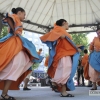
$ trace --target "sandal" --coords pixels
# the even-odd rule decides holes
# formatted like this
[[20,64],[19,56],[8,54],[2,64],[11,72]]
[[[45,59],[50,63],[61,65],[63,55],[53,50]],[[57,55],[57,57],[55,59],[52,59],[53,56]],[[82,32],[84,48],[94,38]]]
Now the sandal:
[[50,87],[51,87],[53,91],[58,92],[59,92],[56,85],[52,85],[52,83],[49,79]]
[[52,89],[55,90],[57,90],[57,86],[53,85],[52,84]]
[[64,97],[73,97],[75,96],[71,94],[63,95],[62,94],[59,96]]
[[96,88],[89,89],[92,90],[97,90],[97,86]]
[[[6,94],[5,96],[1,95],[1,96],[3,99],[4,100],[17,100],[13,97],[9,96]],[[7,96],[8,96],[8,98],[4,98]]]
[[57,90],[57,86],[53,85],[52,86],[52,90],[58,93],[59,93],[58,88]]

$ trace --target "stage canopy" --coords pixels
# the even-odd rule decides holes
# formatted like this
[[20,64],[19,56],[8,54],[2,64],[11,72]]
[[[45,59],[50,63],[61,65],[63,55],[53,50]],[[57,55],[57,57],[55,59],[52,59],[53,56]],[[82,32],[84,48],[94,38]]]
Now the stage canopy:
[[1,16],[8,12],[9,13],[11,13],[11,9],[13,8],[20,7],[24,8],[26,12],[26,18],[23,24],[25,30],[37,33],[45,34],[49,29],[53,27],[54,23],[59,19],[61,19],[63,18],[67,20],[69,24],[70,27],[69,32],[72,33],[91,32],[95,31],[95,30],[98,25],[99,28],[100,18],[100,0],[0,0],[0,10]]

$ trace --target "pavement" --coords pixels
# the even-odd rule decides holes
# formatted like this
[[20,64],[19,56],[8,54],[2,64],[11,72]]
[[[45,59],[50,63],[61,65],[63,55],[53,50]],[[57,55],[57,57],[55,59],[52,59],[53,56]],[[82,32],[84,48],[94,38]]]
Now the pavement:
[[[46,87],[29,87],[32,89],[29,91],[23,91],[22,88],[20,90],[14,91],[9,91],[9,95],[13,96],[17,99],[15,100],[100,100],[100,95],[99,93],[99,96],[89,96],[89,89],[91,89],[91,87],[75,87],[77,88],[73,91],[68,92],[72,94],[76,97],[60,97],[60,93],[55,93],[55,92],[50,89],[52,88]],[[98,90],[100,90],[100,87],[98,87]],[[1,91],[0,89],[0,93],[1,95]],[[98,92],[100,93],[100,91]]]

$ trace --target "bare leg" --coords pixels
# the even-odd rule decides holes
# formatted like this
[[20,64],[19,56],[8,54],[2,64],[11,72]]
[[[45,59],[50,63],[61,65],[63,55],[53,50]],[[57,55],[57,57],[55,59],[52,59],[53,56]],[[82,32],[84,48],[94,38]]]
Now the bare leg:
[[66,91],[66,85],[62,85],[61,95],[62,94],[64,96],[68,94]]
[[29,80],[29,78],[25,78],[24,81],[24,86],[23,90],[32,90],[28,88],[27,88]]
[[62,85],[61,96],[62,97],[74,97],[74,95],[67,93],[66,89],[66,85]]
[[7,95],[9,88],[12,82],[11,80],[5,80],[3,92],[2,90],[2,96],[4,96],[6,97],[4,98],[9,98],[9,96],[6,96],[4,95]]
[[24,88],[27,88],[28,82],[29,82],[29,78],[25,78],[24,83]]

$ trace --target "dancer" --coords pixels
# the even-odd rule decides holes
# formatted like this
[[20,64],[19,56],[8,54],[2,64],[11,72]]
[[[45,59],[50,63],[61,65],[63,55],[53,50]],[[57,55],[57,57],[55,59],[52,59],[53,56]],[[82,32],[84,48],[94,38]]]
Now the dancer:
[[69,33],[66,32],[67,29],[68,31],[68,24],[66,20],[62,19],[61,19],[57,21],[56,22],[53,29],[48,33],[41,37],[40,38],[43,43],[46,43],[50,50],[49,55],[49,61],[48,65],[49,69],[48,70],[48,74],[52,79],[52,87],[54,90],[57,89],[61,92],[61,97],[74,97],[74,95],[70,94],[69,95],[66,91],[66,89],[73,90],[75,89],[73,81],[73,78],[76,71],[78,65],[79,53],[77,48],[72,41],[72,39]]
[[97,36],[98,37],[95,37],[90,45],[90,48],[89,49],[91,53],[89,59],[89,73],[90,81],[94,82],[93,83],[93,88],[90,90],[97,90],[97,87],[96,82],[99,82],[100,80],[100,28],[96,30]]
[[81,64],[83,67],[83,69],[88,60],[88,50],[86,48],[84,51],[84,56],[82,58],[82,63]]
[[[85,69],[88,69],[84,67],[88,67],[86,65],[88,61],[89,58],[88,51],[86,48],[84,51],[84,55],[82,59],[82,63],[81,63],[84,70],[83,71],[85,77],[86,72],[84,71],[88,71]],[[88,80],[88,87],[91,87],[92,86],[92,82]]]
[[23,28],[22,25],[21,20],[22,22],[25,18],[25,16],[26,14],[24,9],[20,7],[16,8],[13,8],[12,11],[13,15],[7,14],[5,19],[3,19],[4,24],[5,23],[8,23],[10,31],[9,34],[1,39],[0,40],[0,88],[2,91],[1,97],[5,100],[15,100],[15,98],[8,95],[8,90],[18,90],[20,84],[23,80],[31,71],[30,66],[33,64],[34,60],[38,60],[39,58],[38,54],[37,53],[34,45],[30,41],[25,38],[21,36]]
[[40,55],[42,53],[42,49],[41,47],[37,53]]

